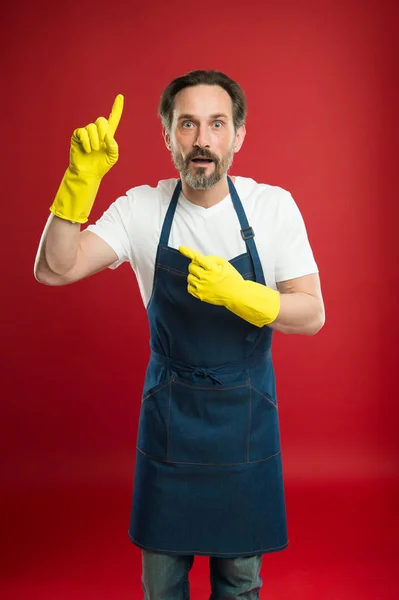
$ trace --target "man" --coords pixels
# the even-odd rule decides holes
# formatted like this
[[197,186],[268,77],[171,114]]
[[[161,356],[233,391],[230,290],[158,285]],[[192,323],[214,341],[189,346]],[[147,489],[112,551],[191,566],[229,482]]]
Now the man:
[[284,549],[288,545],[280,445],[278,410],[271,353],[272,331],[313,335],[324,325],[324,309],[317,269],[300,212],[290,194],[281,188],[260,184],[248,178],[227,176],[235,152],[239,151],[245,139],[246,98],[239,85],[218,71],[194,71],[171,82],[162,94],[159,110],[165,142],[181,178],[160,181],[157,188],[138,186],[114,202],[98,222],[80,233],[80,223],[86,223],[102,177],[118,159],[118,147],[114,137],[122,112],[123,96],[117,96],[109,120],[100,117],[96,122],[74,132],[71,145],[71,162],[54,200],[35,263],[35,278],[48,285],[64,285],[129,260],[136,275],[149,318],[151,355],[146,374],[138,430],[136,467],[129,537],[143,552],[142,582],[146,600],[185,599],[189,597],[188,574],[196,554],[209,556],[213,600],[259,598],[262,554]]

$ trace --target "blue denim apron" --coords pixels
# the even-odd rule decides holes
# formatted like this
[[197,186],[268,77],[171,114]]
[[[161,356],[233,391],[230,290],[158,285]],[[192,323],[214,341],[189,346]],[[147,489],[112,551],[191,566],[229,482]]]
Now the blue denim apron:
[[[144,385],[138,429],[136,463],[129,537],[136,546],[150,551],[175,555],[201,555],[230,558],[282,550],[288,545],[278,412],[271,352],[272,328],[259,328],[240,318],[225,308],[200,301],[187,292],[187,282],[189,259],[167,244],[181,188],[180,180],[176,187],[164,220],[156,257],[153,291],[147,307],[150,330],[151,353]],[[254,238],[254,234],[232,181],[228,178],[229,189],[248,251],[230,260],[243,277],[266,285]]]

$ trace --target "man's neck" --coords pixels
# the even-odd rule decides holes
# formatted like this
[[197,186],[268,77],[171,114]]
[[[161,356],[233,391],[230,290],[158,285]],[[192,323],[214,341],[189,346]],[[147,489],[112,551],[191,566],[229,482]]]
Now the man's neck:
[[[229,189],[227,175],[216,184],[210,188],[205,190],[197,190],[190,187],[183,178],[182,181],[182,190],[185,198],[194,204],[201,206],[205,208],[209,208],[217,204],[229,194]],[[231,177],[233,183],[235,183],[235,177]]]

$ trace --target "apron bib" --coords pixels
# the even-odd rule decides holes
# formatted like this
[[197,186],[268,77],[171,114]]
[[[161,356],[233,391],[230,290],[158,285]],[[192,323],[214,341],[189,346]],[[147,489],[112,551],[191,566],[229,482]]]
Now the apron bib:
[[[268,327],[258,328],[222,307],[203,302],[190,295],[187,290],[189,259],[167,244],[181,188],[180,180],[176,187],[164,220],[157,252],[152,294],[147,308],[150,330],[151,355],[146,373],[138,427],[136,463],[129,537],[135,545],[148,551],[178,555],[199,555],[233,558],[282,550],[288,545],[278,412],[271,348],[273,330]],[[264,276],[254,240],[254,234],[232,181],[228,178],[231,197],[241,228],[248,252],[229,260],[243,277],[265,285]]]

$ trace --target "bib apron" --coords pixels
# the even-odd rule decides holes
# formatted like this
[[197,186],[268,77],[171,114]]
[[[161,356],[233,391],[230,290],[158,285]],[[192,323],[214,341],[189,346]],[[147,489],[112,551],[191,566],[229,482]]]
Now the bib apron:
[[[175,555],[199,555],[233,558],[282,550],[288,545],[278,412],[271,348],[273,330],[268,327],[258,328],[223,307],[200,301],[187,292],[189,259],[167,244],[181,188],[180,180],[175,189],[164,220],[156,256],[153,290],[147,308],[150,330],[151,353],[146,373],[138,426],[136,462],[129,536],[134,545],[149,551]],[[266,285],[252,230],[232,180],[228,178],[230,194],[248,251],[230,260],[243,277]]]

